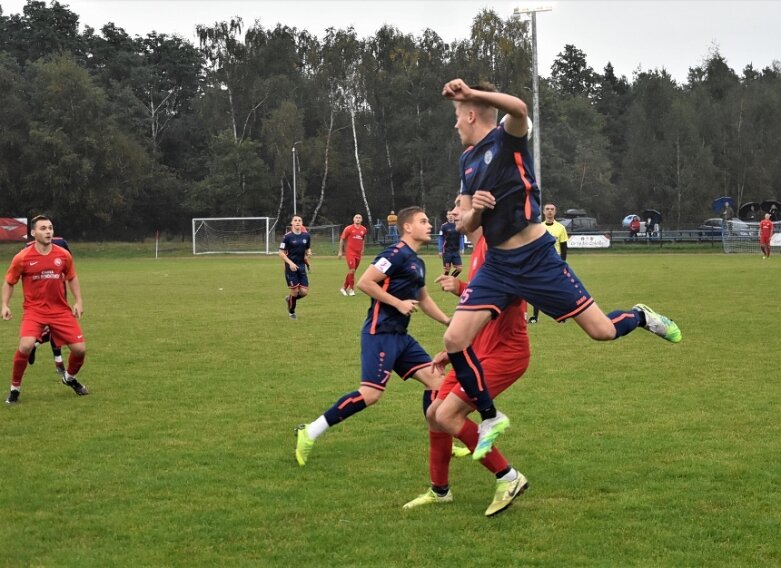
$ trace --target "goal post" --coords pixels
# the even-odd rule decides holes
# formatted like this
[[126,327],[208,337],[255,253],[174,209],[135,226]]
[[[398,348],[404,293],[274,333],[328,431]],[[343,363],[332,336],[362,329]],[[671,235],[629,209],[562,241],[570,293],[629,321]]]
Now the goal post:
[[268,217],[222,217],[218,218],[192,218],[192,239],[194,255],[209,254],[270,254],[273,242],[273,219]]
[[[722,236],[723,247],[725,253],[749,253],[760,254],[759,237],[759,222],[750,222],[727,220],[725,223]],[[773,223],[773,234],[771,238],[771,250],[777,253],[781,253],[781,221],[777,221]]]

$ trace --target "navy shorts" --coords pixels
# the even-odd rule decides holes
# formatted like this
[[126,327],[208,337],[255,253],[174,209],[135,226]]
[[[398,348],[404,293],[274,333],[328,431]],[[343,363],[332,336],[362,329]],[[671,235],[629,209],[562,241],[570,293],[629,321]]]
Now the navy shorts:
[[387,333],[377,334],[361,333],[361,386],[367,386],[384,391],[392,372],[396,372],[404,381],[415,374],[415,372],[431,363],[431,359],[428,354],[413,337],[407,334],[393,334]]
[[294,288],[303,287],[308,288],[309,286],[308,277],[305,265],[301,263],[296,271],[289,270],[289,266],[285,265],[285,277],[289,288],[294,289]]
[[485,261],[460,298],[457,310],[489,310],[495,319],[507,305],[518,299],[524,299],[557,321],[562,321],[580,314],[593,303],[593,299],[575,274],[556,252],[554,247],[555,239],[547,233],[535,241],[520,248],[509,250],[490,248],[487,252]]
[[463,264],[460,254],[457,252],[453,253],[449,253],[445,252],[442,257],[443,264],[449,264],[459,266]]

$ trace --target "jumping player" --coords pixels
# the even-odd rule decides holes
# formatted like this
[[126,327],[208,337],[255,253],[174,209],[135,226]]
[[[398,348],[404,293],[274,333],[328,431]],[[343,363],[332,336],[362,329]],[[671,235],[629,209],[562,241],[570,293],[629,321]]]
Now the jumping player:
[[449,275],[451,267],[453,269],[452,276],[456,277],[461,273],[462,267],[461,255],[464,250],[464,239],[463,234],[458,231],[454,222],[454,218],[452,214],[448,213],[447,218],[447,222],[442,224],[440,228],[438,247],[439,255],[442,259],[444,271],[443,275]]
[[[84,336],[77,320],[84,313],[80,285],[70,252],[52,243],[53,227],[50,218],[36,215],[31,222],[31,235],[35,241],[33,245],[24,249],[14,257],[8,270],[2,288],[2,306],[1,315],[4,320],[11,320],[12,314],[9,304],[15,284],[22,279],[24,297],[19,346],[13,360],[11,387],[6,403],[13,404],[19,401],[21,382],[36,339],[42,335],[44,329],[47,325],[57,345],[67,345],[70,352],[67,369],[61,381],[79,395],[87,395],[89,390],[75,378],[83,364],[86,352]],[[65,281],[74,299],[73,308],[69,306],[65,293]]]
[[340,260],[346,247],[346,260],[348,268],[348,272],[345,278],[343,286],[339,291],[344,296],[355,296],[354,286],[355,284],[355,273],[360,263],[364,248],[365,237],[368,231],[366,227],[362,225],[362,215],[356,214],[353,218],[353,224],[346,227],[343,231],[340,238],[338,256]]
[[441,385],[442,374],[434,371],[429,356],[407,330],[412,313],[419,309],[432,319],[446,325],[450,321],[428,294],[425,283],[425,263],[416,253],[422,245],[430,241],[431,225],[425,212],[420,207],[408,207],[398,213],[398,226],[401,231],[401,240],[378,255],[359,279],[358,288],[372,298],[361,335],[361,381],[359,389],[343,396],[322,415],[311,423],[299,425],[296,429],[297,441],[295,455],[299,465],[304,467],[316,439],[332,427],[379,401],[394,371],[404,380],[412,377],[425,385],[424,406],[432,401],[432,392]]
[[306,271],[311,255],[311,237],[303,228],[303,219],[295,214],[291,220],[291,231],[285,234],[280,244],[279,255],[285,264],[285,277],[289,290],[289,294],[285,299],[289,317],[292,321],[297,319],[296,310],[297,301],[304,298],[308,294],[309,288],[308,276]]
[[770,213],[765,213],[764,218],[759,224],[759,236],[760,248],[763,255],[763,259],[769,258],[771,253],[771,247],[770,243],[774,228]]
[[[445,348],[460,384],[475,404],[483,419],[473,459],[482,459],[490,449],[494,441],[509,425],[509,419],[496,409],[486,384],[484,372],[471,344],[477,333],[494,317],[519,298],[525,299],[559,322],[572,317],[591,338],[598,340],[613,340],[625,335],[640,326],[675,344],[681,340],[681,331],[673,321],[640,304],[631,309],[604,314],[574,273],[554,250],[554,240],[540,223],[540,192],[535,180],[531,154],[528,147],[528,114],[526,105],[519,98],[498,92],[489,84],[471,87],[458,78],[444,84],[442,95],[454,103],[457,128],[462,144],[467,148],[460,158],[461,193],[461,221],[468,232],[481,225],[488,248],[484,265],[463,293],[456,312],[444,336]],[[497,127],[498,110],[508,114]]]
[[[431,486],[426,492],[404,505],[404,510],[424,505],[451,502],[453,498],[449,485],[449,468],[452,438],[459,438],[471,451],[476,447],[478,436],[478,425],[467,417],[476,408],[458,384],[455,372],[450,370],[438,392],[438,397],[427,411],[430,438],[429,463]],[[527,369],[530,359],[530,350],[525,318],[526,302],[517,299],[496,319],[488,323],[478,334],[472,348],[482,364],[488,389],[496,397],[520,378]],[[525,476],[513,468],[495,446],[480,462],[496,476],[495,496],[485,513],[486,516],[492,516],[506,509],[529,485]],[[486,250],[485,241],[482,237],[482,228],[467,235],[474,244],[468,277],[472,279],[483,263]],[[467,284],[452,276],[442,275],[436,279],[442,289],[459,296],[467,289]],[[459,196],[452,214],[457,230],[463,230],[460,220]],[[448,362],[444,352],[436,356],[433,363],[440,369]]]

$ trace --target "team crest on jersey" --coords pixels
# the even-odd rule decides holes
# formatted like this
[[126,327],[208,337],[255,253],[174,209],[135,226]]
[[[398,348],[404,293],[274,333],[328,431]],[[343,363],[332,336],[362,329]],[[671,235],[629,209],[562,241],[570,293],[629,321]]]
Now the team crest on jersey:
[[63,263],[62,259],[60,258],[56,258],[54,261],[55,266],[60,267]]
[[490,164],[493,158],[493,154],[491,150],[490,149],[485,152],[484,157],[485,158],[483,158],[486,165]]

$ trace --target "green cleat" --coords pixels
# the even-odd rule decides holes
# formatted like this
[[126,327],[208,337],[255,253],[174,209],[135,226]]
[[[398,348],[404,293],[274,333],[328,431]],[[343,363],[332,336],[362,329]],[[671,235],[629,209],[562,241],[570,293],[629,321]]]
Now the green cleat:
[[305,466],[309,454],[314,444],[315,440],[309,438],[306,432],[307,424],[301,424],[295,428],[294,432],[296,433],[297,440],[295,452],[296,460],[301,467]]
[[682,339],[682,334],[677,324],[670,319],[654,311],[644,304],[637,304],[632,309],[641,311],[645,314],[646,322],[645,329],[673,343],[679,343]]
[[477,444],[472,457],[473,460],[479,460],[483,458],[490,452],[497,437],[507,429],[510,425],[509,419],[502,413],[497,411],[496,417],[489,419],[483,420],[479,427],[479,435]]
[[452,492],[449,488],[447,492],[443,497],[439,495],[430,488],[424,493],[402,506],[403,510],[408,510],[423,505],[445,503],[449,503],[453,501],[453,496]]
[[453,443],[451,452],[453,457],[461,458],[469,456],[471,452],[467,447],[461,446]]
[[519,471],[517,479],[510,481],[497,481],[494,499],[485,512],[485,516],[489,517],[495,515],[509,507],[515,498],[524,493],[529,486],[528,480]]

